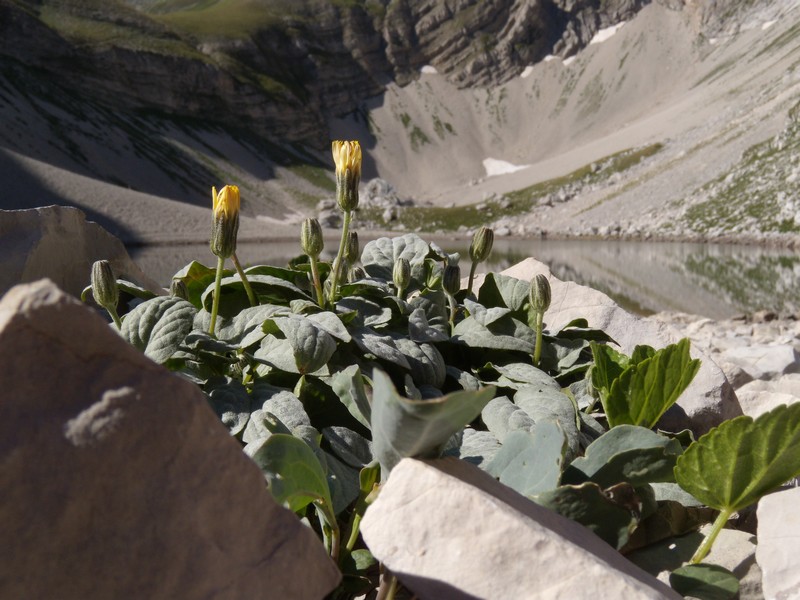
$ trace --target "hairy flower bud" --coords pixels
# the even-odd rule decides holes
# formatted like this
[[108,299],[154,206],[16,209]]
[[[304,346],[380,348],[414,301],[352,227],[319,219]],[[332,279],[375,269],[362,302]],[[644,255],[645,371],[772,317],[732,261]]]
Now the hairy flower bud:
[[489,256],[491,252],[493,244],[493,230],[483,225],[473,236],[472,242],[469,248],[469,254],[470,260],[474,263],[484,262]]
[[399,258],[394,262],[393,273],[393,282],[398,290],[405,290],[408,286],[411,279],[411,268],[408,259],[403,258]]
[[348,231],[346,244],[344,258],[347,263],[352,265],[359,260],[360,252],[359,239],[356,231]]
[[349,270],[348,277],[348,282],[352,283],[353,282],[368,278],[365,270],[361,267],[354,267]]
[[332,141],[332,152],[336,170],[337,202],[342,211],[348,212],[356,209],[359,201],[358,187],[360,182],[362,157],[360,143],[356,141],[337,141]]
[[537,274],[531,282],[530,292],[529,297],[532,309],[537,312],[542,313],[547,311],[551,302],[551,288],[548,280],[546,276],[542,274]]
[[91,274],[91,286],[93,298],[97,304],[105,308],[111,307],[115,308],[119,300],[119,291],[115,275],[111,266],[107,260],[100,260],[93,263]]
[[212,188],[213,214],[213,224],[210,245],[212,253],[221,258],[228,258],[235,253],[238,230],[240,202],[238,186],[226,185],[217,193],[216,188]]
[[319,221],[315,218],[308,218],[303,221],[301,228],[301,246],[303,250],[309,257],[318,258],[324,247],[324,243],[322,229]]
[[460,266],[448,264],[444,269],[442,280],[443,287],[446,292],[451,295],[454,295],[460,291],[461,287],[461,279]]
[[180,298],[184,300],[188,300],[188,290],[185,282],[181,279],[173,279],[170,286],[170,296]]

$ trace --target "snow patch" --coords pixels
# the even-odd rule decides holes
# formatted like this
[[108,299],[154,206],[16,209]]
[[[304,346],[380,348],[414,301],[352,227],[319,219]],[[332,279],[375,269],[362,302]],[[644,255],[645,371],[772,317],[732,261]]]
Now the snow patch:
[[568,58],[562,61],[564,66],[568,66],[574,62],[576,60],[577,56],[572,56]]
[[436,68],[430,65],[426,65],[421,68],[421,73],[424,74],[438,74],[438,72]]
[[589,45],[601,43],[609,39],[623,26],[625,22],[623,21],[610,27],[598,30],[594,36],[589,43]]
[[528,168],[531,165],[514,165],[508,162],[491,158],[487,158],[483,160],[483,165],[486,171],[487,177],[511,173]]
[[764,22],[761,27],[762,31],[769,29],[772,26],[778,21],[776,20],[769,20],[771,21]]
[[534,69],[535,68],[531,65],[527,65],[523,71],[520,76],[521,78],[525,78],[529,77],[532,73]]

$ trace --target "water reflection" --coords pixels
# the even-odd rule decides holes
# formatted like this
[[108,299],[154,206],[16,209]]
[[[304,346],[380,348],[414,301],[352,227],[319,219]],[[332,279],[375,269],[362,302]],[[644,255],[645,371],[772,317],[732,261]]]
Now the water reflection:
[[[754,310],[767,309],[783,314],[800,311],[800,255],[789,250],[746,246],[675,243],[559,240],[520,240],[496,239],[488,269],[499,271],[529,257],[533,257],[547,264],[559,279],[571,280],[603,291],[634,312],[646,314],[663,310],[675,310],[716,318],[723,318]],[[193,259],[213,266],[217,262],[205,244],[194,246],[161,246],[129,249],[133,258],[145,272],[166,285],[174,273]],[[301,252],[298,241],[276,242],[264,244],[241,243],[238,252],[243,263],[282,265]],[[462,269],[466,269],[468,241],[444,238],[434,240],[447,251],[462,253]],[[336,239],[325,242],[329,257],[336,247]],[[362,236],[362,246],[368,239]]]

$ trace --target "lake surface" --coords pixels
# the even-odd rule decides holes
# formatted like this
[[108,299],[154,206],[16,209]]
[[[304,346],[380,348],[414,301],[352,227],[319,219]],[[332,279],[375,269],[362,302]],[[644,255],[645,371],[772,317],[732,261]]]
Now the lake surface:
[[[546,263],[558,279],[575,281],[605,292],[632,312],[647,314],[664,310],[680,311],[715,318],[725,318],[746,312],[765,309],[783,314],[800,312],[800,254],[783,248],[686,243],[561,240],[528,240],[496,239],[487,270],[499,271],[530,257]],[[148,275],[167,286],[173,274],[194,259],[213,267],[217,260],[204,245],[156,246],[128,249],[134,260]],[[301,254],[299,242],[278,241],[270,243],[240,243],[237,253],[243,264],[270,264],[284,266],[289,259]],[[467,241],[448,238],[435,238],[436,243],[449,252],[461,252],[462,275],[468,273]],[[338,245],[335,239],[325,242],[329,260]],[[363,247],[367,240],[360,232]]]

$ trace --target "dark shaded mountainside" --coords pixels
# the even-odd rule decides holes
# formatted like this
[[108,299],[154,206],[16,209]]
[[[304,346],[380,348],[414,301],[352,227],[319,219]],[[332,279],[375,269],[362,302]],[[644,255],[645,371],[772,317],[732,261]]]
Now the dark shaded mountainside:
[[432,65],[461,87],[502,83],[549,54],[568,56],[586,44],[597,30],[632,17],[647,0],[393,0],[225,0],[192,2],[184,0],[0,0],[0,50],[6,72],[33,71],[83,96],[120,109],[155,112],[249,128],[266,136],[319,148],[327,145],[327,119],[354,111],[364,99],[379,94],[390,80],[404,85],[418,76],[421,66]]
[[[243,189],[243,232],[308,213],[333,191],[329,142],[332,136],[358,137],[365,142],[364,178],[387,176],[403,194],[435,196],[436,186],[467,185],[485,156],[518,157],[521,162],[540,160],[540,153],[523,156],[519,136],[545,139],[561,153],[569,144],[584,142],[600,126],[624,121],[619,97],[637,98],[649,104],[673,79],[664,79],[671,62],[658,58],[654,64],[645,51],[649,46],[665,49],[662,56],[694,61],[696,47],[673,35],[687,24],[686,41],[722,28],[731,14],[758,3],[731,0],[0,0],[0,179],[5,191],[0,208],[28,208],[52,203],[72,204],[129,242],[197,241],[197,232],[207,229],[210,186],[236,182]],[[595,73],[579,55],[596,34],[648,13],[651,32],[632,26],[616,68]],[[461,126],[442,121],[426,93],[438,93],[439,101],[453,100],[452,108],[468,117]],[[581,115],[595,114],[593,129],[577,122],[585,136],[566,136],[573,102],[582,102]],[[540,74],[524,80],[533,64],[543,68],[554,94],[541,93],[536,87]],[[506,97],[513,97],[522,127],[506,124]],[[616,96],[601,89],[605,78],[617,75]],[[142,212],[163,212],[156,225],[143,225]],[[397,103],[400,96],[419,104],[418,111]],[[461,153],[452,164],[440,165],[442,155]],[[555,62],[545,63],[552,55],[564,61],[555,80]],[[431,167],[423,174],[407,177],[422,165]],[[568,62],[577,58],[578,69],[567,69]],[[437,83],[422,73],[437,71]],[[472,157],[462,157],[464,148],[473,147]]]

